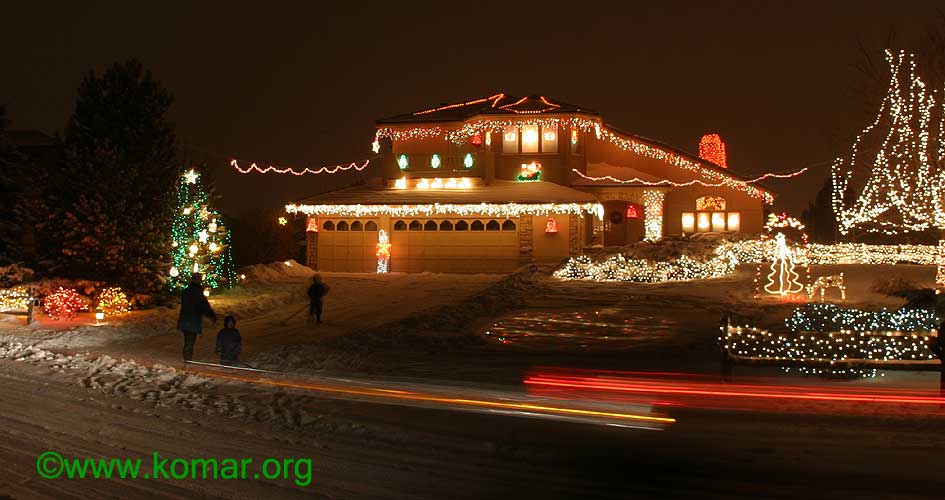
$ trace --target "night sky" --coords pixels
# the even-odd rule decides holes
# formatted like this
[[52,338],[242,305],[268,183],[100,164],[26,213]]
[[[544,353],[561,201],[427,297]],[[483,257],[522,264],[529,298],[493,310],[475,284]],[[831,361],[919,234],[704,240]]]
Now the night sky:
[[761,1],[723,2],[618,2],[614,8],[599,2],[488,3],[440,2],[425,4],[349,2],[324,7],[321,2],[64,2],[56,5],[37,2],[4,6],[0,45],[4,50],[0,103],[6,105],[12,129],[62,130],[73,109],[76,89],[83,75],[122,59],[139,58],[177,98],[171,112],[181,142],[207,162],[229,213],[270,206],[353,181],[354,177],[263,178],[235,175],[225,161],[230,157],[295,166],[314,166],[369,158],[374,119],[435,105],[504,92],[516,95],[540,94],[600,111],[605,120],[622,129],[694,152],[701,134],[718,131],[727,143],[730,166],[743,173],[778,171],[818,164],[803,181],[774,184],[782,207],[799,213],[827,175],[829,160],[846,150],[848,141],[873,113],[858,94],[860,43],[879,56],[891,30],[900,44],[913,40],[939,17],[936,1],[821,1],[811,2]]

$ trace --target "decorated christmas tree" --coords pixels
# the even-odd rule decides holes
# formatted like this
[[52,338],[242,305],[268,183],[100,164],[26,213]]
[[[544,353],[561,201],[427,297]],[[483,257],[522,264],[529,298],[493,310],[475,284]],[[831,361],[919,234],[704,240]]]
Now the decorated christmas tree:
[[172,289],[184,288],[190,281],[192,273],[197,272],[203,274],[203,285],[207,288],[229,287],[236,283],[230,246],[230,234],[220,215],[210,204],[210,200],[200,181],[200,174],[191,169],[180,178],[177,193],[177,207],[171,230],[171,243],[173,254],[173,265],[170,270],[169,284]]

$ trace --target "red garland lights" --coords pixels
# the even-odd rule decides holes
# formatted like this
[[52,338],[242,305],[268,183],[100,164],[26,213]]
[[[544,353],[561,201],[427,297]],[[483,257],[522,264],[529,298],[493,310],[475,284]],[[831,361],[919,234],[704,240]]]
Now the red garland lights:
[[74,318],[78,310],[88,310],[88,305],[85,299],[81,296],[73,289],[66,289],[60,286],[56,292],[45,297],[43,301],[43,311],[51,318],[55,320],[64,319],[69,319]]
[[306,168],[299,171],[289,167],[283,168],[279,168],[272,165],[263,168],[254,163],[245,168],[239,167],[238,160],[234,159],[229,163],[242,174],[246,174],[254,171],[263,174],[273,172],[281,174],[290,173],[295,176],[299,176],[307,174],[320,174],[324,173],[333,174],[338,172],[351,170],[362,171],[370,164],[371,159],[364,160],[360,165],[355,161],[347,165],[341,164],[337,165],[320,167],[316,169]]

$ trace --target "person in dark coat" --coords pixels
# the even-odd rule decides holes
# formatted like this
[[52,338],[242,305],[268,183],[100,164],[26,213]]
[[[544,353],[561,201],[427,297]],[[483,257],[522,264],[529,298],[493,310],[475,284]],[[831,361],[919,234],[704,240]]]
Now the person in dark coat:
[[216,352],[220,357],[220,364],[227,365],[239,364],[239,356],[241,352],[241,337],[239,331],[235,328],[236,322],[234,316],[226,316],[224,319],[224,328],[219,331],[216,340]]
[[197,337],[202,331],[202,318],[206,316],[216,323],[216,316],[203,292],[201,284],[202,278],[200,273],[194,273],[191,278],[191,283],[183,290],[181,301],[181,307],[178,320],[177,327],[184,335],[183,357],[184,361],[190,361],[193,356],[194,345]]
[[321,318],[323,306],[323,298],[328,290],[328,286],[321,280],[320,275],[316,274],[313,278],[313,282],[307,292],[310,300],[309,313],[309,320],[315,319],[316,323],[322,323]]

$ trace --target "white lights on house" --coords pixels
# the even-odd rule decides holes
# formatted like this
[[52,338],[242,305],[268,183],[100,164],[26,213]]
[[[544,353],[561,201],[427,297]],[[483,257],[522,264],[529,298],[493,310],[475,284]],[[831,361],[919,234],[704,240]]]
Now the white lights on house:
[[663,234],[663,205],[665,194],[663,191],[655,190],[644,190],[642,197],[644,204],[644,241],[656,241],[662,238]]
[[477,215],[492,217],[513,218],[525,215],[536,215],[545,216],[558,214],[563,215],[579,215],[588,214],[603,220],[604,208],[600,203],[543,203],[529,204],[511,203],[443,204],[436,203],[432,204],[408,205],[364,205],[360,204],[348,205],[305,205],[291,204],[286,206],[287,213],[296,214],[327,216],[348,216],[359,217],[385,215],[401,217],[444,215],[470,216]]

